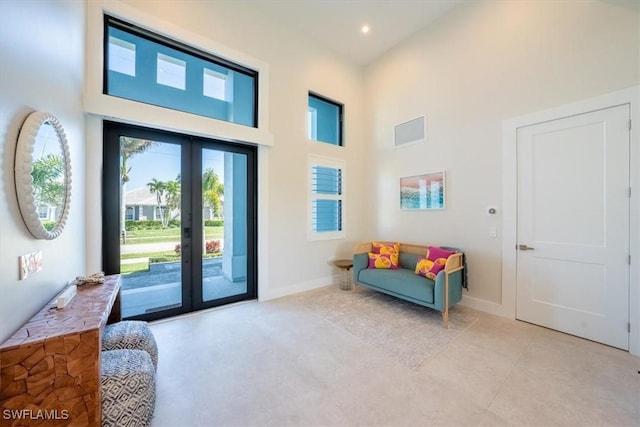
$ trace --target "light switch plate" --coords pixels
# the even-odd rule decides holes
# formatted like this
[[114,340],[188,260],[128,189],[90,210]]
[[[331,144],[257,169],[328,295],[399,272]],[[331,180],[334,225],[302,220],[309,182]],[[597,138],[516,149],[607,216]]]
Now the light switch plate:
[[19,257],[19,279],[23,280],[33,274],[42,270],[42,252],[38,250]]
[[490,226],[489,229],[489,237],[492,238],[496,238],[497,236],[497,228],[494,226]]

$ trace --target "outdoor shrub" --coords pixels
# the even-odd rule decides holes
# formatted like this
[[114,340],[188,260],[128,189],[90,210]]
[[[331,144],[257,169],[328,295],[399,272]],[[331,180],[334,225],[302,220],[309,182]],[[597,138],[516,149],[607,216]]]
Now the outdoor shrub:
[[180,255],[181,253],[181,245],[179,242],[177,245],[176,243],[174,250],[176,254]]
[[53,230],[56,224],[56,222],[54,221],[45,221],[43,222],[42,223],[43,227],[48,231],[49,231]]
[[149,230],[162,229],[162,224],[160,220],[126,220],[125,223],[125,228],[127,231],[142,230]]
[[180,257],[177,255],[163,255],[159,256],[151,257],[149,259],[149,263],[171,262],[180,260]]
[[219,240],[211,240],[206,242],[205,249],[206,247],[206,253],[217,253],[221,251],[221,241]]
[[224,226],[224,220],[222,219],[210,219],[204,221],[205,226],[212,227],[220,227]]
[[[163,228],[161,220],[129,220],[125,221],[125,231],[148,230],[159,230]],[[176,228],[180,227],[180,219],[171,219],[168,223],[167,228]]]

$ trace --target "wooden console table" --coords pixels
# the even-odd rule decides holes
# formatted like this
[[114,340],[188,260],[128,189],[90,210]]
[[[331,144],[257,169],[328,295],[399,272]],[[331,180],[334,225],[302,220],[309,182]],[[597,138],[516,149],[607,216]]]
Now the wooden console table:
[[78,287],[77,294],[64,309],[55,309],[57,296],[12,336],[0,345],[0,424],[15,426],[36,425],[59,426],[101,426],[100,366],[102,330],[106,324],[121,320],[120,296],[121,280],[119,275],[107,276],[104,284],[87,284]]

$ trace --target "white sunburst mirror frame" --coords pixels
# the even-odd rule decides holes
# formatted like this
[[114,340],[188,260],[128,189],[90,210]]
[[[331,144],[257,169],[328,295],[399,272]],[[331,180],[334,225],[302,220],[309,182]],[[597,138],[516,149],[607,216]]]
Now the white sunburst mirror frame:
[[[15,180],[17,197],[21,214],[28,230],[35,238],[50,240],[57,238],[62,232],[69,214],[71,193],[71,169],[69,148],[65,132],[60,122],[53,114],[46,112],[33,112],[26,119],[19,133],[16,150],[15,163]],[[43,127],[50,125],[55,132],[63,161],[63,192],[62,199],[58,205],[61,209],[60,213],[56,215],[55,225],[50,231],[46,229],[40,218],[38,208],[35,203],[33,180],[32,174],[35,157],[34,152],[38,139],[38,135]]]

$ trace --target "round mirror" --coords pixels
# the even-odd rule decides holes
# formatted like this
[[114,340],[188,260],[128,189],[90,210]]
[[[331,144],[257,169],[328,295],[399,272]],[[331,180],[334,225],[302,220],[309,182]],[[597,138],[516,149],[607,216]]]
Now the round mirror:
[[15,163],[15,177],[17,196],[22,217],[30,233],[36,238],[50,240],[60,236],[69,213],[71,188],[71,170],[68,144],[64,130],[58,119],[50,113],[42,112],[34,112],[28,116],[20,131],[17,144]]

